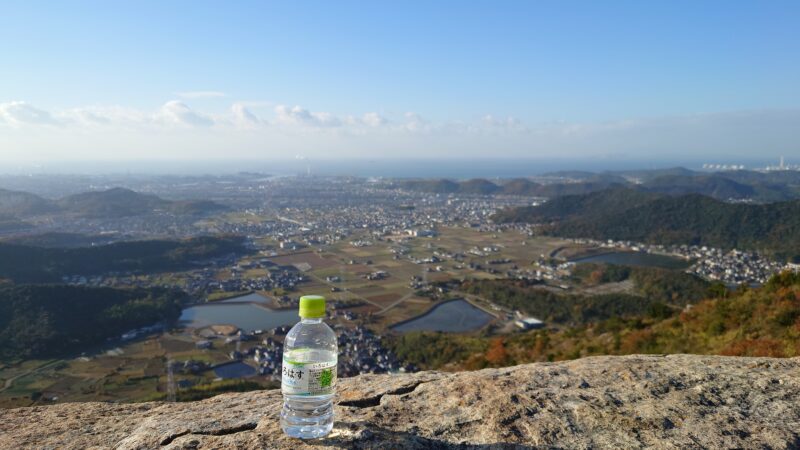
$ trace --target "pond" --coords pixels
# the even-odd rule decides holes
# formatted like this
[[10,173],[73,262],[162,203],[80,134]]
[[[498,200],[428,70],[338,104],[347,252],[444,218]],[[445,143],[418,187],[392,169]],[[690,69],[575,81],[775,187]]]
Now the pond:
[[293,325],[299,321],[297,310],[274,310],[258,305],[250,303],[210,303],[197,305],[184,309],[179,319],[179,325],[190,328],[200,328],[213,325],[229,324],[249,332],[259,329],[265,330],[284,325]]
[[492,320],[493,316],[462,299],[457,299],[439,304],[424,314],[392,326],[392,329],[400,332],[421,331],[466,332],[477,330],[485,326]]
[[575,259],[571,262],[580,263],[604,263],[622,265],[648,267],[656,267],[670,269],[684,269],[691,264],[687,261],[680,258],[657,254],[653,254],[642,252],[609,252]]
[[214,373],[220,378],[226,379],[247,377],[255,374],[257,370],[253,367],[240,361],[236,361],[218,366],[214,369]]

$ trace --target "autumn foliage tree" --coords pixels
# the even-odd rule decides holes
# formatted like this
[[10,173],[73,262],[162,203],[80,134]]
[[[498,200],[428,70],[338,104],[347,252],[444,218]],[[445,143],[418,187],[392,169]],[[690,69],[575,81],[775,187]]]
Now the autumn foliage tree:
[[504,339],[499,337],[492,340],[488,350],[485,355],[487,362],[491,365],[497,366],[501,366],[505,364],[508,360],[508,354],[505,345]]

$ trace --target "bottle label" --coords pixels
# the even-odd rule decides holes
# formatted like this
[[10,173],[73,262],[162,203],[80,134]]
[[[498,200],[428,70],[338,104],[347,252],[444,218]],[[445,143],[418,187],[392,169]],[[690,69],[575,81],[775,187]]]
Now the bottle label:
[[312,363],[295,362],[284,358],[282,364],[282,393],[292,395],[328,395],[334,393],[337,376],[337,360],[331,361]]

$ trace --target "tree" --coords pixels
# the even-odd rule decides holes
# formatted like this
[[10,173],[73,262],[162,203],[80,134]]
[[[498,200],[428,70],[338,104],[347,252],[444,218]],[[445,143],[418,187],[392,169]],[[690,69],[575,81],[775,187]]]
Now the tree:
[[508,359],[508,355],[507,351],[505,347],[505,343],[503,338],[496,338],[492,340],[489,348],[486,353],[485,358],[491,365],[500,366],[504,365]]

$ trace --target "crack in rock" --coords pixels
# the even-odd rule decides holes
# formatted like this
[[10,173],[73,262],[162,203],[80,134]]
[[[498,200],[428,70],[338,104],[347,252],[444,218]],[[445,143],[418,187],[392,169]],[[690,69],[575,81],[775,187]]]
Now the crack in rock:
[[339,406],[362,408],[366,408],[378,406],[382,398],[387,395],[401,395],[413,392],[415,389],[426,382],[421,381],[411,385],[403,387],[374,396],[361,399],[351,400],[347,400],[339,402]]
[[257,423],[244,423],[234,427],[224,428],[216,430],[206,431],[195,431],[187,430],[167,436],[166,438],[161,441],[160,445],[165,446],[170,444],[177,438],[188,435],[207,435],[218,436],[234,434],[242,432],[254,430],[257,426]]

